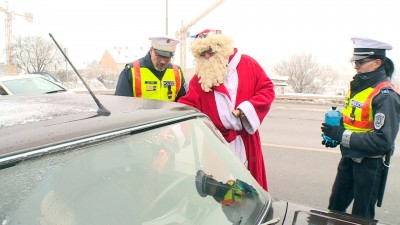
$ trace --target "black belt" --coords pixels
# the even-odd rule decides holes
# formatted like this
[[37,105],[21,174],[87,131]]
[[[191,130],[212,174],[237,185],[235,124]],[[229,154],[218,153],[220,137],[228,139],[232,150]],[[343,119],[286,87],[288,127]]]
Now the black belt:
[[353,161],[357,163],[361,163],[362,162],[364,158],[383,158],[384,156],[385,155],[382,155],[378,156],[371,156],[359,158],[352,158]]

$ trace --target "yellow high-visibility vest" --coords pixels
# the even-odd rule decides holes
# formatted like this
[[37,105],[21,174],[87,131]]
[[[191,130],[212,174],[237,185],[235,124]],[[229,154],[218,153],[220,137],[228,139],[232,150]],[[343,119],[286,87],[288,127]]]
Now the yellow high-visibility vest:
[[138,97],[145,98],[162,100],[171,101],[175,101],[175,99],[180,90],[181,83],[182,79],[182,75],[177,65],[172,65],[173,68],[167,68],[163,77],[160,81],[149,69],[144,67],[142,69],[138,60],[133,62],[133,66],[131,69],[132,76],[133,96]]
[[390,87],[396,91],[393,86],[390,82],[385,81],[379,84],[374,88],[370,87],[358,93],[350,99],[350,91],[348,91],[345,101],[345,107],[342,111],[343,117],[343,122],[345,129],[347,129],[356,132],[364,132],[368,131],[373,130],[373,116],[374,114],[372,110],[372,100],[380,91],[384,87]]

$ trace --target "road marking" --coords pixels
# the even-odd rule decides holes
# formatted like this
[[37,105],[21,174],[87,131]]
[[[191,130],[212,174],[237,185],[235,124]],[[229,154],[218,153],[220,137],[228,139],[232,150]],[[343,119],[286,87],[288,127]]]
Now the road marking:
[[[297,150],[314,151],[319,152],[332,153],[339,154],[341,153],[339,147],[335,148],[332,148],[332,150],[324,149],[312,148],[306,147],[292,146],[273,144],[267,144],[263,143],[260,145],[265,146],[267,146],[280,148],[284,148],[293,150]],[[400,157],[400,151],[396,150],[392,156],[392,158],[395,157]]]
[[278,106],[274,107],[274,109],[281,110],[287,110],[302,111],[306,111],[321,112],[325,112],[328,110],[324,109],[319,109],[307,108],[303,108],[287,107],[281,106]]
[[290,149],[295,150],[315,151],[319,152],[332,153],[339,154],[341,153],[338,146],[337,148],[330,150],[328,150],[316,148],[303,147],[295,146],[282,145],[274,144],[268,144],[262,143],[262,146],[266,146],[282,148]]

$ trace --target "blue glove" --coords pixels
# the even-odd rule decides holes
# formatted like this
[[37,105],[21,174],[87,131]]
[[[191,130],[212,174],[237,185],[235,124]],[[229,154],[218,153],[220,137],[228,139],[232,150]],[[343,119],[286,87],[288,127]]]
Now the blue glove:
[[326,148],[333,148],[338,147],[336,146],[340,144],[340,143],[334,140],[333,140],[327,136],[323,134],[322,135],[323,139],[322,141],[322,145],[325,145]]

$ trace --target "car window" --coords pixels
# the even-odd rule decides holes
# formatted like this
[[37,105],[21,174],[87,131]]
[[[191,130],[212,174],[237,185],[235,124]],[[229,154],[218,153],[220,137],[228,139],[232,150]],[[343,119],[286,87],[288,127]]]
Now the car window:
[[0,95],[8,95],[8,94],[2,86],[0,84]]
[[54,82],[60,82],[60,80],[55,77],[56,76],[50,74],[46,72],[34,72],[31,74],[38,74],[44,76],[45,78],[50,80]]
[[[139,132],[133,131],[123,135],[112,134],[108,137],[103,134],[100,141],[92,137],[70,146],[66,145],[49,147],[52,151],[69,150],[58,153],[42,155],[33,160],[26,160],[0,170],[0,198],[3,202],[0,206],[0,218],[6,218],[4,224],[159,224],[231,224],[240,220],[246,223],[258,219],[269,203],[269,195],[259,187],[254,179],[231,152],[227,144],[210,129],[210,121],[202,119],[194,119],[179,123]],[[221,197],[217,192],[223,187],[231,190]]]
[[3,81],[4,85],[15,95],[20,95],[39,94],[57,92],[66,90],[55,84],[50,82],[43,78],[37,77],[31,77],[33,78],[18,79]]

